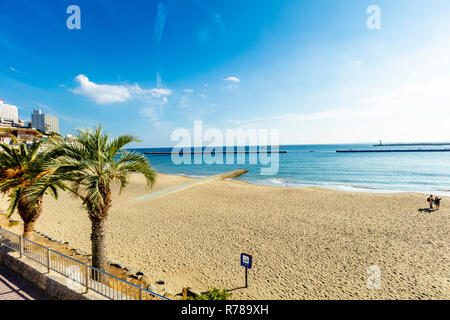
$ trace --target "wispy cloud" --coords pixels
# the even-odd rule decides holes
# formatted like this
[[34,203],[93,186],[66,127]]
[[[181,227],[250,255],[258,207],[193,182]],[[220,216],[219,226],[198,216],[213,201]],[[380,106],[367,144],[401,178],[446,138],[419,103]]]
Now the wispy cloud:
[[154,28],[154,40],[156,45],[158,46],[161,40],[163,34],[166,21],[168,13],[168,8],[165,7],[163,3],[160,2],[158,5],[157,16],[156,22]]
[[232,82],[236,83],[239,83],[241,80],[238,78],[234,76],[230,76],[226,78],[223,80]]
[[98,84],[91,81],[87,76],[80,74],[75,79],[78,83],[78,87],[70,90],[75,94],[79,94],[88,98],[99,104],[106,104],[124,102],[136,98],[147,99],[149,103],[154,98],[162,99],[162,102],[167,103],[167,97],[173,93],[170,89],[162,88],[143,89],[138,84],[130,85],[116,85]]
[[40,108],[45,110],[51,114],[65,121],[70,123],[85,122],[85,119],[81,119],[72,117],[69,117],[57,111],[53,108],[45,104],[40,103],[35,101],[34,104]]
[[185,89],[184,92],[188,93],[192,93],[195,91],[192,89]]
[[164,107],[164,105],[168,103],[168,98],[164,96],[162,98],[158,100],[148,101],[148,105],[140,109],[139,114],[149,121],[155,124],[160,123],[158,124],[164,123],[160,121],[160,119],[163,113]]
[[146,107],[141,109],[139,112],[139,114],[151,121],[158,121],[159,119],[157,108],[150,106],[151,107]]
[[220,14],[216,13],[213,13],[213,18],[216,23],[222,32],[226,32],[226,28],[224,23]]
[[19,74],[28,75],[28,74],[29,73],[18,70],[15,68],[11,66],[10,68],[9,66],[9,70],[15,73]]
[[221,14],[219,13],[211,6],[205,1],[196,1],[197,5],[205,12],[209,19],[209,22],[201,27],[197,33],[197,37],[200,43],[205,44],[210,40],[217,29],[222,33],[226,33],[226,26],[223,19]]

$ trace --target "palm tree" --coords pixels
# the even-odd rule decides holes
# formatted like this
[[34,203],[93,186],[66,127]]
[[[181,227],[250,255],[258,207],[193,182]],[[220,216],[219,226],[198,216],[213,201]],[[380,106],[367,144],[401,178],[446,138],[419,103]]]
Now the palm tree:
[[111,183],[120,182],[120,193],[127,185],[130,174],[139,173],[144,175],[150,188],[156,180],[156,173],[152,168],[147,158],[139,152],[121,151],[123,147],[132,142],[140,142],[135,137],[128,135],[122,135],[114,139],[110,139],[109,135],[102,132],[102,128],[100,124],[95,130],[87,129],[79,130],[74,140],[51,139],[50,144],[55,156],[47,167],[55,179],[69,182],[68,190],[81,199],[91,221],[92,266],[106,272],[107,268],[106,235],[108,214],[112,203],[111,194]]
[[[51,155],[44,151],[40,152],[41,142],[33,142],[28,151],[25,144],[20,144],[18,149],[9,146],[5,144],[0,144],[0,148],[4,150],[0,154],[0,193],[9,195],[10,204],[6,213],[8,218],[17,210],[24,223],[23,238],[32,239],[35,224],[42,211],[42,201],[44,194],[48,191],[53,197],[58,198],[57,187],[64,189],[64,185],[59,181],[52,179],[41,181],[41,177],[45,175],[44,166]],[[37,184],[41,185],[39,190],[33,194],[33,202],[29,202],[26,193],[32,186]]]

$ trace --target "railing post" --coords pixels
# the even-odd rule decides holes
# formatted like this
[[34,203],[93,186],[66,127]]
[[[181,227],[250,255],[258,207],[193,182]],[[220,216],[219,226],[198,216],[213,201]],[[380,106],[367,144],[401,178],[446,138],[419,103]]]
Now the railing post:
[[20,236],[19,241],[19,248],[20,258],[22,258],[23,252],[23,238],[24,237]]
[[143,284],[139,285],[139,300],[143,300],[143,285],[141,285]]
[[85,265],[85,293],[88,293],[89,289],[89,265],[87,262]]
[[47,261],[47,273],[50,273],[50,268],[51,270],[50,265],[50,247],[47,247],[46,251]]

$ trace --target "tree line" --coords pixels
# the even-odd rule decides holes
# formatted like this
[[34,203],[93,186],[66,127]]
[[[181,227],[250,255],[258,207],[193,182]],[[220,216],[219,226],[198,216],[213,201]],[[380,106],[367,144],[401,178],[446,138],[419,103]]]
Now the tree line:
[[103,126],[99,125],[94,129],[86,129],[78,130],[75,139],[65,140],[57,136],[51,137],[44,149],[41,142],[35,141],[28,149],[25,144],[20,144],[17,148],[4,144],[0,144],[0,193],[8,195],[9,205],[6,214],[8,218],[16,211],[24,222],[23,237],[32,240],[35,224],[42,212],[42,204],[45,194],[49,194],[57,199],[59,191],[68,191],[80,199],[91,221],[92,266],[107,272],[107,241],[106,236],[108,212],[112,204],[111,189],[111,184],[117,181],[120,185],[120,193],[128,184],[130,174],[137,173],[144,175],[148,187],[152,187],[156,179],[156,173],[145,156],[139,152],[123,150],[126,145],[140,140],[130,135],[122,135],[116,138],[112,138],[101,130]]

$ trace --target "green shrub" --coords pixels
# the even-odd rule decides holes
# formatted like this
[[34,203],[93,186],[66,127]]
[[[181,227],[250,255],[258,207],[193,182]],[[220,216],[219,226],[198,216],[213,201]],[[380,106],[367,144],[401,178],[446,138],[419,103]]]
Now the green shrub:
[[231,298],[231,293],[227,293],[225,289],[221,290],[217,289],[218,288],[215,288],[211,289],[207,292],[202,294],[195,297],[188,297],[182,300],[228,300],[230,296]]
[[19,221],[13,220],[9,220],[8,226],[14,226],[19,224]]

